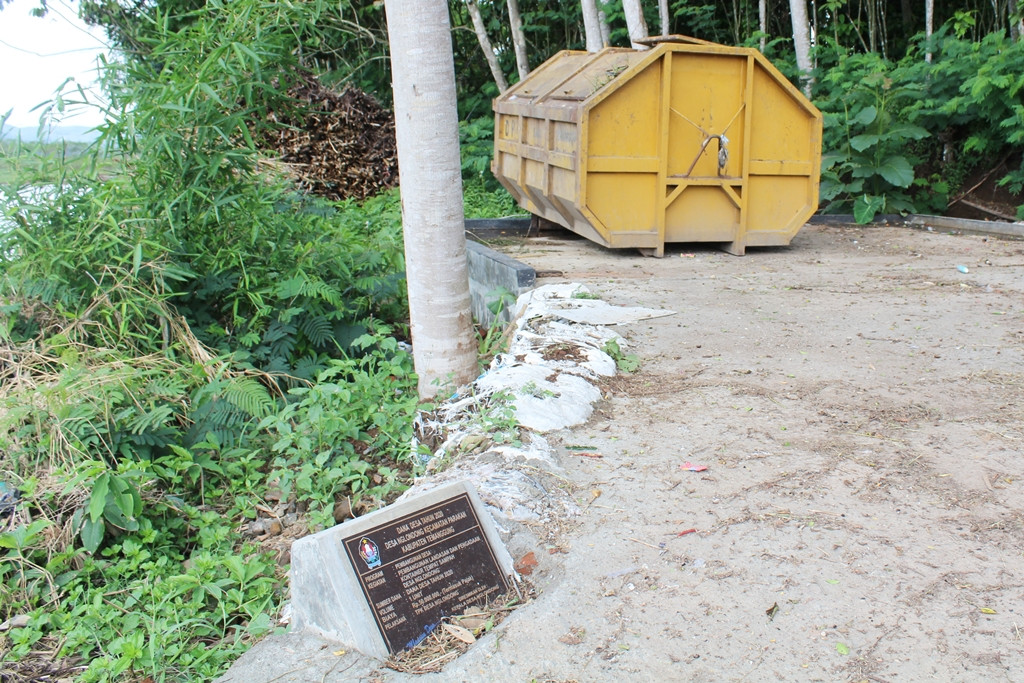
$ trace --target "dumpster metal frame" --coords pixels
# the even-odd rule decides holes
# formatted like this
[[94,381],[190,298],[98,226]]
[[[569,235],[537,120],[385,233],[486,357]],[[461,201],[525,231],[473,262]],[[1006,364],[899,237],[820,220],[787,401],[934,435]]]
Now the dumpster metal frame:
[[[495,100],[495,154],[491,170],[522,207],[609,248],[633,248],[662,257],[666,242],[719,242],[727,252],[742,256],[747,246],[785,246],[817,208],[820,177],[822,115],[757,49],[724,46],[677,36],[674,42],[660,42],[647,52],[609,47],[597,53],[562,51]],[[642,155],[589,154],[600,105],[636,78],[657,79],[661,97],[655,108],[629,110],[629,117],[649,118],[636,127],[652,126],[655,148]],[[679,56],[716,67],[715,59],[729,60],[729,68],[742,73],[743,82],[729,96],[740,102],[732,116],[705,126],[674,107],[681,95],[673,92],[673,67]],[[655,177],[650,213],[643,203],[636,205],[638,229],[605,226],[589,202],[606,188],[611,192],[631,193],[642,175],[645,193]],[[755,107],[787,107],[789,116],[798,120],[783,131],[805,154],[792,159],[777,143],[755,138],[752,128]],[[729,225],[679,229],[669,214],[682,194],[695,206],[683,220],[695,225],[694,211],[707,202],[710,214],[729,214]],[[704,136],[695,156],[682,173],[670,147],[670,135],[694,135]],[[802,194],[781,211],[783,224],[771,225],[777,187]],[[780,105],[766,105],[754,99],[776,97]],[[764,153],[755,153],[754,147],[776,147]],[[589,182],[602,185],[591,196]],[[740,157],[728,158],[738,147]],[[614,141],[601,144],[608,150]],[[766,129],[757,135],[772,135]]]

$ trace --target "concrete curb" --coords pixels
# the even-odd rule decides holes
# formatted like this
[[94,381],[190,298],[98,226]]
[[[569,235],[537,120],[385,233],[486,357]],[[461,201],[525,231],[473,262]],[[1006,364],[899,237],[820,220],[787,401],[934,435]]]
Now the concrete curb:
[[[488,308],[488,304],[498,298],[492,291],[503,289],[510,293],[515,300],[523,293],[533,288],[536,282],[536,272],[533,267],[507,256],[476,242],[469,240],[467,244],[467,254],[470,282],[471,308],[475,320],[481,325],[488,326],[494,321],[495,316]],[[514,306],[510,304],[501,310],[501,317],[506,323],[511,321],[512,310]]]

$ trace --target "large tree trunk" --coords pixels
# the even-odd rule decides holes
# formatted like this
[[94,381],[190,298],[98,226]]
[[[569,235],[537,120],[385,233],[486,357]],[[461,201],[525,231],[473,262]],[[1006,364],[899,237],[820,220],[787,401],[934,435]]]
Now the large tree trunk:
[[462,386],[476,377],[476,345],[472,324],[465,241],[455,79],[447,0],[386,0],[385,5],[391,54],[393,88],[413,354],[421,398],[430,398],[450,382]]
[[500,67],[494,50],[489,38],[476,0],[465,0],[472,21],[477,38],[496,84],[500,93],[508,89],[508,84]]
[[601,24],[597,6],[596,0],[581,0],[581,8],[583,16],[586,44],[587,51],[593,53],[600,51],[605,46],[602,39],[601,30]]
[[806,0],[790,0],[790,5],[793,33],[793,37],[796,59],[803,91],[809,98],[811,94],[812,75],[809,28]]
[[665,36],[670,34],[670,20],[668,0],[659,0],[659,13],[660,35]]
[[640,0],[622,0],[628,32],[633,49],[642,50],[648,49],[648,47],[635,41],[644,39],[649,36],[647,27],[643,14]]
[[[926,39],[928,42],[932,38],[934,23],[934,0],[925,0],[925,27]],[[930,46],[926,52],[925,58],[926,62],[931,63],[932,61],[932,52]]]
[[524,80],[530,71],[525,38],[518,4],[518,0],[507,0],[507,4],[509,15],[511,33],[513,42],[519,80]]

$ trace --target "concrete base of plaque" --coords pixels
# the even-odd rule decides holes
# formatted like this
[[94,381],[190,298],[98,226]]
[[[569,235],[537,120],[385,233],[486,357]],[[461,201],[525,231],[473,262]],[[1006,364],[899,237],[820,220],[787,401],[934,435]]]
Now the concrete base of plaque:
[[374,657],[383,658],[417,644],[447,615],[460,614],[473,605],[481,606],[506,592],[514,573],[512,560],[499,537],[493,521],[474,491],[465,481],[444,486],[294,542],[291,552],[291,597],[293,630],[311,629]]

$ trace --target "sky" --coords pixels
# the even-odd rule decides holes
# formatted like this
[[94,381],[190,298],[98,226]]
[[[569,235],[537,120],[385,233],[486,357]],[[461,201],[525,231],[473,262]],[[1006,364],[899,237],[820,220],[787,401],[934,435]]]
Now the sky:
[[[52,99],[56,90],[67,78],[72,77],[96,98],[99,89],[95,86],[97,57],[105,51],[102,31],[96,28],[88,29],[77,17],[77,4],[64,0],[48,0],[49,13],[43,18],[32,17],[30,11],[39,4],[39,0],[14,0],[0,9],[0,116],[14,109],[5,125],[13,127],[32,127],[38,125],[40,111],[29,111],[40,103]],[[94,126],[102,122],[102,115],[93,108],[76,107],[72,116],[70,111],[58,122],[62,125]]]

